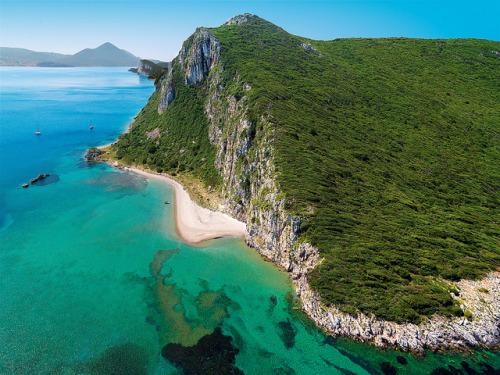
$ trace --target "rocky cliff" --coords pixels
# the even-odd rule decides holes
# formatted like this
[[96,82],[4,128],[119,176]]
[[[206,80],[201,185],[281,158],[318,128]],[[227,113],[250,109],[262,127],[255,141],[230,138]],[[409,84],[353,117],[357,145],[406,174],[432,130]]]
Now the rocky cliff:
[[147,76],[149,76],[152,71],[153,71],[154,67],[154,66],[150,61],[146,60],[140,60],[137,69],[137,74]]
[[[249,103],[255,103],[251,85],[240,77],[237,71],[233,74],[226,71],[220,42],[210,30],[200,27],[184,44],[179,54],[157,86],[158,99],[157,112],[162,115],[176,99],[177,89],[174,78],[176,74],[182,75],[184,86],[193,85],[205,89],[204,111],[209,123],[208,135],[210,143],[216,148],[214,164],[222,179],[220,193],[224,203],[219,209],[247,223],[246,243],[289,273],[294,282],[304,310],[317,324],[333,335],[341,335],[372,342],[381,347],[388,345],[419,352],[427,348],[434,350],[484,346],[489,347],[500,345],[500,333],[498,325],[500,318],[500,281],[499,273],[492,273],[482,282],[458,282],[453,286],[460,292],[453,297],[459,300],[463,310],[467,311],[466,318],[447,319],[437,316],[420,324],[398,324],[359,314],[354,316],[342,312],[334,306],[328,307],[322,304],[319,295],[310,289],[306,274],[322,261],[318,250],[309,244],[298,240],[300,227],[306,218],[291,215],[286,209],[286,198],[279,186],[275,162],[276,150],[274,146],[277,136],[271,113],[265,110],[255,114]],[[227,21],[225,25],[242,25],[254,16],[246,14]],[[479,296],[478,287],[488,285],[489,295]]]

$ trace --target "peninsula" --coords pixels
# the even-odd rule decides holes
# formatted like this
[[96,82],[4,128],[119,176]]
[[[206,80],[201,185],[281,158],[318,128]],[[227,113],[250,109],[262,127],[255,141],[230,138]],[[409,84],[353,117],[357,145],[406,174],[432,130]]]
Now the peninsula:
[[328,333],[413,351],[497,347],[500,343],[500,252],[499,199],[500,154],[499,150],[500,42],[473,39],[433,40],[403,38],[312,40],[290,34],[275,25],[252,14],[242,14],[215,28],[199,28],[185,41],[177,57],[156,76],[156,90],[127,133],[110,147],[111,157],[119,163],[171,175],[193,176],[222,199],[221,211],[246,224],[245,237],[247,244],[290,273],[305,312]]

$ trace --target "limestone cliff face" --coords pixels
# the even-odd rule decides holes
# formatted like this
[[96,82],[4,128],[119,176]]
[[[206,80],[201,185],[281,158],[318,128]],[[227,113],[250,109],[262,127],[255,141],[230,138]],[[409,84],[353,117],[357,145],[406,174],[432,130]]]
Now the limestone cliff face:
[[160,101],[158,105],[158,113],[161,114],[167,109],[169,104],[174,100],[175,96],[175,86],[173,82],[172,75],[172,68],[169,68],[167,73],[160,82],[160,87],[161,97]]
[[[161,96],[157,111],[162,114],[175,98],[175,88],[172,77],[176,68],[183,76],[185,85],[196,84],[204,86],[207,92],[205,103],[205,113],[210,122],[209,139],[216,148],[215,166],[223,180],[221,191],[224,204],[219,209],[247,223],[246,242],[267,258],[290,273],[302,302],[304,311],[320,326],[332,335],[341,335],[372,342],[381,347],[389,345],[409,350],[418,351],[428,348],[432,349],[461,348],[468,346],[491,346],[500,345],[500,298],[494,298],[485,306],[479,305],[475,286],[457,283],[455,287],[461,291],[459,297],[463,309],[472,312],[472,319],[458,318],[450,320],[438,316],[417,326],[412,324],[396,324],[360,314],[356,317],[343,313],[334,306],[328,307],[322,304],[319,295],[311,290],[305,275],[321,261],[319,251],[309,244],[298,241],[300,224],[306,219],[287,213],[285,206],[286,199],[278,184],[275,163],[275,150],[276,128],[272,123],[272,115],[267,112],[252,120],[249,115],[249,103],[252,92],[251,84],[242,80],[237,73],[232,77],[224,76],[224,58],[219,41],[209,30],[201,28],[185,42],[179,54],[157,87]],[[485,279],[492,296],[500,296],[500,274],[492,273]],[[242,15],[228,21],[228,25],[245,23],[251,15]]]
[[209,31],[203,28],[199,28],[183,45],[178,55],[169,67],[167,75],[160,81],[161,99],[158,108],[158,113],[161,114],[166,110],[175,97],[175,86],[173,82],[172,76],[174,68],[180,69],[184,74],[184,84],[187,85],[200,82],[208,76],[212,68],[219,62],[220,52],[220,44],[216,37]]
[[153,66],[146,60],[140,60],[137,69],[137,74],[145,76],[149,76],[151,71],[153,70]]
[[185,72],[185,84],[191,84],[202,80],[207,77],[211,69],[219,62],[220,52],[220,44],[216,37],[209,31],[203,28],[201,28],[196,31],[191,40],[188,40],[183,46],[178,56],[178,61],[180,65]]

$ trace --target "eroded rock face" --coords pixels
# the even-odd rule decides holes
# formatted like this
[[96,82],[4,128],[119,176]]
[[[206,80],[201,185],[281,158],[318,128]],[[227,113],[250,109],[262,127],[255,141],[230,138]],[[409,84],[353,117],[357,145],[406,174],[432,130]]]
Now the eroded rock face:
[[160,137],[160,132],[158,127],[149,132],[147,132],[147,130],[145,134],[147,139],[155,139]]
[[229,20],[224,23],[224,25],[231,25],[235,24],[240,25],[246,22],[251,18],[257,17],[257,16],[250,13],[243,13],[245,14],[238,15],[229,19]]
[[161,114],[167,109],[169,104],[174,100],[175,96],[175,88],[172,77],[172,69],[169,69],[165,77],[160,81],[160,85],[161,97],[160,102],[158,105],[158,113]]
[[187,85],[198,82],[207,77],[211,69],[219,62],[220,52],[220,44],[217,38],[209,31],[203,28],[199,28],[195,33],[191,45],[184,44],[178,56],[178,59],[185,72],[185,84]]
[[218,64],[220,56],[220,44],[217,38],[209,31],[203,28],[199,28],[183,45],[178,55],[169,67],[168,72],[160,81],[161,98],[158,107],[158,113],[163,114],[171,102],[175,99],[176,91],[172,76],[172,69],[173,64],[178,63],[185,74],[184,83],[186,85],[197,83],[208,77],[211,69]]

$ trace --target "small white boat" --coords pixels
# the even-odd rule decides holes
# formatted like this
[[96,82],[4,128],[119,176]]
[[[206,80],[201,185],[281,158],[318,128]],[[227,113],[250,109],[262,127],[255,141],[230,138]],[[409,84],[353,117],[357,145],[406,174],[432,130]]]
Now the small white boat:
[[37,135],[40,135],[41,134],[40,130],[36,130],[34,133]]

